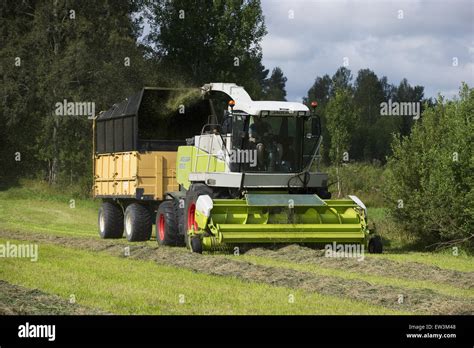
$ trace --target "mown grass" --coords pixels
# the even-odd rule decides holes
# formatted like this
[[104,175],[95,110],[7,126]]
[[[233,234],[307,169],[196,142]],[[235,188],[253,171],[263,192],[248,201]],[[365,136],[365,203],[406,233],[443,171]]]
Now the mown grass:
[[456,296],[462,298],[469,298],[474,299],[474,291],[455,287],[445,284],[432,282],[421,280],[410,280],[393,277],[387,277],[363,274],[339,269],[321,267],[316,265],[296,263],[296,262],[278,260],[252,255],[240,255],[237,260],[247,261],[257,265],[269,266],[306,272],[312,273],[325,276],[331,276],[338,277],[349,280],[362,280],[375,285],[383,285],[414,289],[429,289],[448,296]]
[[[403,313],[361,302],[281,287],[245,282],[235,278],[206,275],[175,267],[159,265],[149,261],[133,260],[45,244],[40,244],[39,249],[39,260],[32,263],[29,259],[7,258],[1,260],[0,277],[10,283],[38,289],[55,294],[67,299],[73,294],[79,304],[119,314],[349,314],[398,314]],[[290,303],[290,295],[294,295],[294,302]],[[11,239],[9,243],[22,243]],[[1,244],[7,242],[0,239]]]

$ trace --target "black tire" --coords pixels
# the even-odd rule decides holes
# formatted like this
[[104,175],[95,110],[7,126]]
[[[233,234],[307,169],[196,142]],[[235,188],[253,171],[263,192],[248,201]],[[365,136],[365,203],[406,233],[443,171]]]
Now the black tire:
[[156,216],[156,235],[157,241],[159,245],[174,246],[179,245],[178,224],[174,202],[170,200],[160,203]]
[[202,241],[200,237],[194,237],[192,238],[191,239],[191,250],[192,252],[202,254],[203,250],[202,243]]
[[331,199],[332,194],[328,190],[327,188],[321,188],[317,190],[317,195],[322,199]]
[[383,251],[383,246],[382,241],[380,236],[373,236],[369,241],[368,247],[369,251],[369,253],[374,254],[381,254]]
[[124,220],[124,227],[125,233],[127,240],[131,242],[138,241],[146,241],[150,239],[152,231],[152,217],[150,212],[147,207],[141,204],[133,203],[128,205],[125,211]]
[[[199,196],[204,195],[208,195],[212,198],[214,198],[214,194],[212,188],[204,184],[198,184],[192,184],[186,194],[185,206],[183,214],[184,216],[183,218],[184,222],[183,226],[184,232],[184,243],[188,249],[193,251],[192,246],[187,233],[188,228],[190,224],[188,220],[189,215],[189,211],[192,205],[195,204]],[[201,253],[202,251],[202,245],[201,247]]]
[[184,220],[185,204],[185,199],[181,198],[177,199],[173,199],[173,204],[174,206],[177,225],[177,236],[176,245],[179,246],[185,246],[185,230],[184,226],[185,222]]
[[98,218],[99,234],[101,238],[106,239],[117,239],[123,237],[124,227],[123,220],[124,218],[122,208],[118,205],[111,202],[103,202],[99,209]]

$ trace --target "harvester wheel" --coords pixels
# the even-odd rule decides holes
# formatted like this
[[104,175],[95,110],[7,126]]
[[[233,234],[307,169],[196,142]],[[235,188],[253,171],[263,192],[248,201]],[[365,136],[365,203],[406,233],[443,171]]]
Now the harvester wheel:
[[327,188],[321,188],[317,190],[317,195],[322,199],[331,199],[332,194],[328,190]]
[[156,215],[156,231],[157,241],[159,245],[176,246],[178,243],[178,223],[175,209],[173,201],[170,200],[162,202],[159,206],[158,211]]
[[383,251],[383,245],[380,236],[373,236],[369,241],[368,247],[369,251],[369,253],[374,254],[381,254]]
[[104,239],[115,238],[122,238],[124,229],[123,220],[124,218],[122,210],[120,206],[111,202],[103,202],[99,210],[98,218],[99,232],[100,237]]
[[196,236],[191,238],[191,248],[192,252],[202,254],[203,250],[201,238]]
[[[208,195],[213,199],[213,190],[208,185],[197,183],[199,184],[192,184],[186,194],[186,197],[184,213],[184,239],[186,247],[194,252],[191,242],[187,233],[187,230],[191,229],[195,224],[194,217],[195,209],[195,205],[197,200],[199,196],[204,195]],[[201,253],[202,251],[202,245],[201,247]]]
[[184,224],[184,220],[185,200],[181,198],[177,199],[173,199],[173,204],[175,212],[177,227],[176,231],[177,231],[176,241],[176,245],[179,246],[185,246],[184,234],[185,234]]
[[124,221],[124,227],[125,233],[127,240],[131,242],[136,241],[145,241],[150,239],[152,231],[152,218],[150,212],[147,207],[141,204],[133,203],[126,207]]

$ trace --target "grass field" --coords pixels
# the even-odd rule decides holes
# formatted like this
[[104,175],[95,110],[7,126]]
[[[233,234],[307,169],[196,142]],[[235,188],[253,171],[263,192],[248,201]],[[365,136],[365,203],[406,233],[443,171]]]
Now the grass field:
[[[39,257],[37,263],[25,258],[0,258],[0,314],[98,314],[102,313],[139,314],[474,314],[474,258],[462,251],[457,257],[447,252],[429,253],[403,249],[402,238],[391,236],[384,222],[384,211],[380,208],[371,208],[369,213],[385,230],[389,248],[383,255],[365,255],[364,260],[332,258],[324,257],[323,251],[295,245],[278,248],[254,248],[238,256],[218,254],[193,255],[183,248],[158,247],[155,241],[129,244],[124,240],[100,240],[97,233],[97,210],[100,202],[80,199],[72,192],[55,192],[38,182],[23,182],[22,186],[0,191],[0,244],[34,243],[39,245]],[[124,246],[130,246],[130,255],[125,257]]]

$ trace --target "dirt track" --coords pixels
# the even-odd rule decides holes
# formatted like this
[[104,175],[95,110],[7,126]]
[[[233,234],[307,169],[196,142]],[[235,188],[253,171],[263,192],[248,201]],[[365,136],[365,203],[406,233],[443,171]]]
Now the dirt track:
[[[424,314],[474,314],[474,301],[443,295],[428,289],[413,289],[371,284],[362,280],[350,280],[332,276],[327,276],[275,267],[256,265],[236,258],[226,258],[218,256],[192,254],[181,248],[157,247],[150,243],[125,244],[121,241],[100,240],[99,238],[75,238],[32,233],[0,231],[0,237],[26,240],[30,242],[47,243],[96,252],[105,252],[116,257],[124,257],[124,247],[130,246],[130,259],[150,260],[161,264],[190,269],[194,271],[213,275],[237,277],[244,280],[263,283],[358,300],[388,308]],[[436,267],[414,263],[407,267],[407,263],[402,264],[389,260],[382,260],[383,266],[376,265],[380,260],[366,258],[362,265],[357,261],[350,259],[331,259],[322,257],[321,252],[297,246],[290,246],[276,251],[261,249],[250,250],[248,254],[289,260],[301,263],[313,263],[321,266],[347,269],[365,273],[364,267],[371,269],[370,274],[393,275],[410,279],[430,279],[426,275],[434,272],[438,274],[435,282],[444,282],[464,288],[472,286],[472,274],[447,270],[441,270]],[[401,293],[404,298],[403,304],[396,301]],[[415,270],[408,270],[415,266]]]

